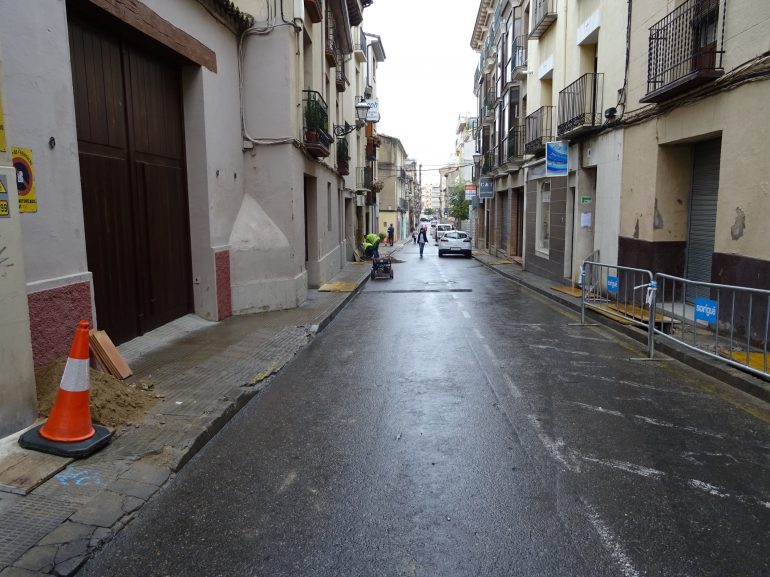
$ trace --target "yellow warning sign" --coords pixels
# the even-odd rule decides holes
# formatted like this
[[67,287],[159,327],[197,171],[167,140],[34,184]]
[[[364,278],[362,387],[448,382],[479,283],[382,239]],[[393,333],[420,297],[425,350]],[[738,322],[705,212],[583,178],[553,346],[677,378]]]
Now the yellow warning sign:
[[7,186],[7,181],[5,175],[0,175],[0,218],[10,218],[9,205],[8,199],[9,197]]
[[19,147],[12,147],[12,162],[16,172],[16,181],[19,203],[19,212],[24,213],[32,213],[37,212],[37,204],[32,150]]

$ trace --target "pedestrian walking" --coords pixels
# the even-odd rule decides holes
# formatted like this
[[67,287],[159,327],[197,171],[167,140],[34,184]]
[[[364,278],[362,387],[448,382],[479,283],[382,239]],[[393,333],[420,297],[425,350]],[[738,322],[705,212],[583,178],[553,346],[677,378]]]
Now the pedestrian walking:
[[392,248],[394,242],[394,234],[395,230],[393,224],[391,223],[388,228],[387,230],[388,236],[388,242]]
[[417,242],[419,246],[420,258],[423,258],[423,253],[425,245],[428,243],[427,234],[427,227],[423,226],[420,231],[417,238]]
[[416,227],[413,227],[411,233],[413,241],[413,245],[417,243],[417,231]]

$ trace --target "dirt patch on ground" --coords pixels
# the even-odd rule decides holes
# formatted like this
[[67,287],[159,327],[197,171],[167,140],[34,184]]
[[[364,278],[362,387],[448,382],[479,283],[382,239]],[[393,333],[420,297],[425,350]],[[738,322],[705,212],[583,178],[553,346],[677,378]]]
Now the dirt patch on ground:
[[[158,396],[152,392],[152,384],[145,381],[139,381],[128,383],[118,380],[107,374],[90,369],[90,394],[91,416],[95,423],[110,427],[142,421],[146,411],[158,402]],[[37,390],[38,412],[43,418],[48,416],[56,396],[66,361],[66,357],[35,371]]]

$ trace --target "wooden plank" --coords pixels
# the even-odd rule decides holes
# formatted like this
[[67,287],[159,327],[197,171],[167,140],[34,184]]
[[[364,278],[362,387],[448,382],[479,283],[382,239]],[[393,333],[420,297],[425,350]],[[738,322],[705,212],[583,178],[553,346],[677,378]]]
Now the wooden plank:
[[89,0],[93,5],[97,6],[140,32],[154,39],[175,52],[215,73],[217,72],[216,53],[193,37],[164,19],[144,4],[136,0]]
[[23,449],[17,444],[18,438],[25,430],[13,436],[5,439],[0,449],[0,491],[21,495],[26,495],[47,480],[65,468],[73,459]]
[[[649,311],[632,304],[616,304],[612,303],[607,306],[613,309],[643,322],[649,322]],[[655,318],[655,323],[679,324],[678,320],[656,313]]]
[[105,352],[111,366],[115,368],[118,375],[118,378],[123,379],[127,378],[133,374],[131,370],[105,331],[97,331],[97,338]]
[[114,365],[110,361],[108,356],[102,347],[96,336],[96,331],[92,330],[89,335],[89,341],[90,349],[94,354],[97,359],[99,364],[104,368],[104,372],[117,378],[118,371]]
[[114,376],[119,379],[123,379],[127,378],[133,374],[131,370],[105,331],[95,331],[93,335],[97,342],[99,348],[103,351],[106,364]]

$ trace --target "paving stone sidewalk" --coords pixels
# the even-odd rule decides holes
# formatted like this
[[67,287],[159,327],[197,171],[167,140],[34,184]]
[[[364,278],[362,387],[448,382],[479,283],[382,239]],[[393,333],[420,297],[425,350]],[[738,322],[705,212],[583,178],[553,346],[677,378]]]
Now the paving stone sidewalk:
[[[85,459],[70,462],[64,469],[25,496],[0,493],[0,577],[72,576],[94,551],[104,545],[134,518],[143,505],[174,478],[175,473],[253,397],[339,312],[369,278],[369,268],[366,263],[350,263],[331,281],[356,287],[352,292],[309,292],[307,301],[295,309],[235,317],[216,324],[189,317],[127,347],[135,380],[149,380],[163,400],[150,410],[142,423],[120,427],[111,443],[103,450]],[[397,252],[404,244],[399,243],[382,252]]]

